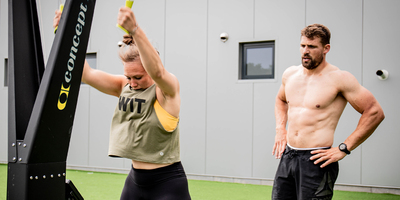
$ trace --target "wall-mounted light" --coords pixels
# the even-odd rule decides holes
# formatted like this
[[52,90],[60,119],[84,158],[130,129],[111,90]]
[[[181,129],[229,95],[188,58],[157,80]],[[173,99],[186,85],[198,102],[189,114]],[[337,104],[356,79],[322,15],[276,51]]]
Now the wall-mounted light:
[[118,41],[118,47],[121,47],[124,43],[122,41]]
[[226,33],[224,32],[220,34],[220,37],[221,41],[225,43],[229,38],[229,35]]
[[385,70],[381,69],[383,70],[378,70],[377,69],[376,74],[380,80],[386,80],[388,78],[389,74],[387,70]]

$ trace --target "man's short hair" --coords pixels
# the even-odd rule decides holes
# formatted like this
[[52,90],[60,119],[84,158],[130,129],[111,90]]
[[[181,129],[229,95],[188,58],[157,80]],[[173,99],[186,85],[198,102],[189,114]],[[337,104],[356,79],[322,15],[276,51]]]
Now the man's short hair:
[[301,34],[301,36],[304,36],[310,39],[315,39],[313,38],[317,37],[321,39],[321,43],[324,47],[326,44],[330,44],[330,38],[331,34],[329,29],[325,26],[321,24],[312,24],[302,29]]

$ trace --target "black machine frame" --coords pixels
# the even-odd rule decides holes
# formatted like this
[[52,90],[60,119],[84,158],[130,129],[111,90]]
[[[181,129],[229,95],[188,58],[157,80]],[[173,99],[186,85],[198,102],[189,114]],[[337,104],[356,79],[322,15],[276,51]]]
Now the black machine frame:
[[95,0],[66,0],[57,32],[55,36],[48,60],[45,68],[35,0],[9,0],[9,30],[8,35],[9,39],[8,60],[9,69],[8,104],[8,162],[7,199],[11,200],[18,199],[83,199],[71,181],[66,179],[66,162],[82,74],[85,57],[88,43],[95,5]]

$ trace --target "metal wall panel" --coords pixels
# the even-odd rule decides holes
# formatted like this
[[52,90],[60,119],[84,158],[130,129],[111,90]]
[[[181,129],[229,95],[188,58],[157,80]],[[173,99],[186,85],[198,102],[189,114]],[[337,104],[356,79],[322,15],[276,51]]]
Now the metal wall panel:
[[164,65],[166,69],[177,77],[180,83],[181,106],[180,117],[181,158],[186,171],[191,173],[202,174],[206,173],[205,167],[206,153],[205,144],[206,146],[206,101],[207,96],[206,92],[207,54],[207,1],[197,1],[175,0],[166,2],[166,6],[165,59]]
[[292,1],[257,0],[255,3],[255,28],[253,40],[275,40],[275,79],[271,81],[254,81],[253,85],[254,91],[253,102],[254,100],[253,116],[254,135],[253,138],[253,173],[252,177],[261,178],[273,179],[279,162],[272,154],[272,150],[275,138],[275,120],[274,111],[276,95],[281,84],[281,78],[284,70],[290,66],[300,64],[300,54],[299,50],[300,36],[300,31],[304,26],[305,22],[303,17],[298,16],[305,16],[305,1],[291,0]]
[[8,153],[8,145],[7,147],[8,139],[8,88],[4,86],[4,59],[8,57],[8,0],[0,0],[0,162],[7,163]]
[[89,145],[88,147],[89,139],[89,118],[90,114],[89,105],[90,100],[89,95],[89,85],[81,85],[80,90],[79,98],[77,103],[75,116],[73,130],[71,136],[70,144],[68,153],[67,162],[68,165],[77,166],[89,166],[88,160],[89,156]]
[[50,52],[53,42],[55,36],[54,31],[53,24],[53,20],[56,8],[57,9],[59,9],[59,1],[48,1],[38,0],[36,1],[38,14],[41,36],[42,44],[44,60],[45,61],[45,65],[47,64],[48,56]]
[[[243,84],[238,84],[238,43],[240,38],[248,38],[252,36],[254,20],[253,14],[254,6],[254,1],[250,0],[240,1],[218,0],[209,1],[208,32],[207,95],[207,119],[206,170],[207,174],[214,174],[232,176],[251,177],[252,154],[252,124],[253,92],[251,83]],[[221,42],[219,37],[222,32],[229,33],[229,39],[226,43]]]
[[[384,110],[386,118],[371,137],[363,144],[362,159],[362,185],[372,185],[400,187],[400,174],[398,170],[400,164],[398,152],[400,152],[400,147],[398,144],[400,137],[399,130],[400,108],[398,105],[400,78],[399,58],[400,52],[399,46],[400,42],[398,35],[400,31],[400,25],[397,20],[400,19],[400,2],[396,0],[381,1],[377,0],[369,0],[364,2],[364,15],[363,54],[363,78],[364,86],[372,92],[375,96]],[[380,69],[386,69],[389,73],[389,78],[383,81],[378,79],[375,73]]]
[[106,95],[92,88],[90,92],[90,102],[89,106],[90,112],[90,117],[89,124],[90,122],[89,133],[89,166],[93,167],[97,167],[114,168],[119,169],[123,168],[123,159],[117,158],[112,158],[108,156],[109,139],[111,120],[116,106],[118,102],[118,98],[113,96]]
[[[166,21],[167,17],[166,10],[166,5],[169,5],[170,3],[174,3],[174,1],[156,0],[150,1],[136,1],[132,7],[139,24],[146,34],[148,38],[154,47],[159,51],[162,62],[165,64],[165,53],[166,55],[165,48],[165,39],[167,38],[166,27]],[[167,70],[171,70],[169,67]]]

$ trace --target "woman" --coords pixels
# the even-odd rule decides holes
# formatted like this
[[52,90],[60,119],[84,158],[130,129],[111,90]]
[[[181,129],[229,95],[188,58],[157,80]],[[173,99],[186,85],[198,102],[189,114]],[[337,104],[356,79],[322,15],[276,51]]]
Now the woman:
[[[124,35],[124,44],[120,47],[119,54],[124,66],[124,75],[112,75],[99,70],[93,69],[85,62],[82,78],[83,82],[107,94],[119,97],[119,101],[115,110],[111,126],[109,156],[124,157],[132,160],[132,168],[127,178],[120,199],[144,199],[183,200],[190,199],[187,180],[183,167],[180,161],[179,130],[179,120],[180,104],[179,83],[176,77],[165,69],[157,52],[150,43],[144,32],[138,25],[132,11],[128,8],[121,7],[118,16],[118,24],[130,31],[130,35]],[[57,26],[61,15],[61,11],[56,11],[53,27]]]

